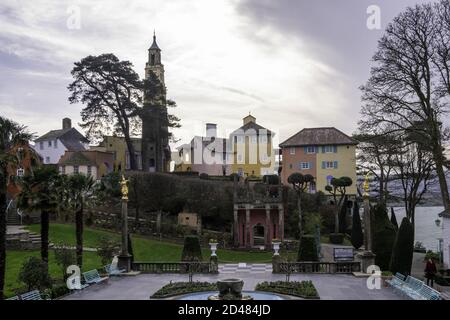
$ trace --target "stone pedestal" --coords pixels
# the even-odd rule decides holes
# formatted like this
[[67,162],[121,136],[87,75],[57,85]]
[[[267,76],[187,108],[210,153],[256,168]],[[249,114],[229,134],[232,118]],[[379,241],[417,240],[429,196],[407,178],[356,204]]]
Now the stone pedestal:
[[357,254],[356,257],[361,263],[361,272],[363,273],[367,273],[368,266],[375,265],[375,254],[374,254],[370,251],[364,251],[362,252]]
[[281,271],[280,267],[281,257],[280,255],[274,255],[272,258],[272,272],[275,273],[280,273]]
[[127,273],[131,271],[131,258],[132,256],[128,254],[124,255],[119,255],[118,258],[118,268],[121,269],[125,269]]

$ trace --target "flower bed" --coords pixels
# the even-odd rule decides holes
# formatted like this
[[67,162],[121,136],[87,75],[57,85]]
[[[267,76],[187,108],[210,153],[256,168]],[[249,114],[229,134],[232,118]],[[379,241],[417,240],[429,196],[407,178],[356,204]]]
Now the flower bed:
[[217,291],[218,289],[216,283],[202,282],[171,282],[161,288],[152,295],[151,298],[164,298],[190,293],[208,291]]
[[300,281],[302,282],[294,281],[290,282],[282,281],[278,281],[274,282],[264,282],[258,283],[254,290],[258,291],[262,291],[276,293],[284,294],[293,296],[297,296],[306,299],[320,299],[320,298],[316,289],[311,281]]

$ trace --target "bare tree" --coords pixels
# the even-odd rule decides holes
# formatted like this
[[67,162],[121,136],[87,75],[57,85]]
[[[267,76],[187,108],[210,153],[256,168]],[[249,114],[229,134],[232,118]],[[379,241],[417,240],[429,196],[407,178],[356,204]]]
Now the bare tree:
[[429,147],[439,181],[444,206],[446,210],[450,210],[449,192],[444,169],[447,160],[444,155],[443,140],[447,139],[443,125],[442,120],[448,111],[448,99],[450,92],[449,81],[450,77],[449,6],[448,0],[443,0],[436,4],[424,4],[409,8],[394,19],[387,27],[385,33],[378,43],[378,50],[372,59],[376,64],[371,71],[371,77],[362,88],[364,104],[362,110],[365,131],[376,131],[381,130],[384,134],[412,132],[421,136]]

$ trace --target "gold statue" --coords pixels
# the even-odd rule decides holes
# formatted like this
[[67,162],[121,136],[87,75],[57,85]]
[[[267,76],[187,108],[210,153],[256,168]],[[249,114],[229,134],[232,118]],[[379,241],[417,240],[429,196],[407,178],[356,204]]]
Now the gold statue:
[[365,176],[364,182],[363,186],[364,192],[363,196],[366,197],[370,196],[369,195],[369,172],[367,172],[367,174]]
[[122,200],[128,200],[128,187],[127,185],[128,181],[129,180],[125,179],[124,175],[122,175],[122,179],[120,183],[121,185]]

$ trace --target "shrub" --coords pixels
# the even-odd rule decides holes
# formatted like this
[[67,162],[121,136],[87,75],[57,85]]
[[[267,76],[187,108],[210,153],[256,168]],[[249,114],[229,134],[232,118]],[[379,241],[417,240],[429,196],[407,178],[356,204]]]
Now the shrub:
[[319,297],[318,293],[312,282],[313,281],[300,281],[302,282],[295,281],[291,282],[279,281],[273,282],[262,282],[257,284],[255,288],[256,291],[261,291],[277,293],[290,295],[297,296],[308,299],[318,299]]
[[340,233],[333,233],[329,234],[329,239],[331,244],[343,244],[344,240],[344,234]]
[[317,247],[315,238],[310,235],[306,235],[301,237],[298,255],[297,261],[318,261]]
[[200,244],[199,239],[197,236],[190,235],[185,237],[183,250],[182,253],[181,261],[203,261],[202,256]]
[[351,242],[354,248],[358,249],[362,246],[364,242],[364,238],[362,230],[361,221],[359,211],[359,207],[357,202],[355,202],[353,210],[352,223]]
[[375,260],[375,264],[379,266],[381,270],[388,270],[396,235],[396,231],[395,228],[390,221],[388,216],[386,207],[382,204],[376,204],[372,210],[374,221],[373,230],[373,253],[376,255]]
[[304,219],[305,221],[304,226],[304,230],[305,234],[316,234],[317,230],[317,228],[321,228],[322,223],[322,219],[320,215],[317,213],[306,213],[305,211],[304,215]]
[[97,253],[100,258],[103,265],[109,264],[112,260],[115,255],[119,254],[120,248],[120,243],[116,240],[112,238],[107,236],[104,236],[99,239],[99,243],[97,247]]
[[199,175],[200,179],[207,180],[209,179],[209,175],[205,173],[202,173]]
[[71,265],[75,265],[76,263],[76,256],[75,251],[69,248],[69,245],[62,243],[55,246],[54,251],[55,259],[56,263],[60,266],[62,273],[63,277],[63,281],[67,279],[68,275],[66,272],[67,268]]
[[398,224],[396,217],[395,212],[393,207],[391,207],[391,218],[390,220],[392,224],[396,229],[397,231],[399,227]]
[[202,282],[173,282],[175,283],[170,282],[170,283],[164,286],[154,293],[150,298],[163,298],[178,295],[196,292],[211,291],[217,291],[218,289],[216,283]]
[[29,292],[34,289],[38,289],[40,290],[49,286],[51,281],[50,277],[48,273],[48,269],[47,264],[40,259],[36,257],[29,257],[23,264],[19,273],[18,280],[26,285]]
[[230,181],[232,181],[233,183],[235,176],[237,179],[238,182],[239,180],[239,175],[235,173],[233,173],[229,175]]
[[413,254],[414,232],[413,227],[408,218],[404,217],[402,221],[396,237],[392,252],[392,256],[389,268],[391,272],[395,274],[395,273],[399,272],[408,276],[411,272],[411,268],[412,264]]
[[50,295],[51,299],[55,299],[59,297],[63,296],[69,293],[70,293],[70,291],[65,283],[63,284],[53,285],[50,291]]
[[274,185],[278,185],[280,182],[279,176],[277,175],[264,175],[263,177],[263,181],[265,184]]
[[435,261],[439,261],[440,260],[440,256],[439,253],[434,252],[430,250],[428,250],[425,255],[425,258],[423,259],[427,260],[431,259]]

